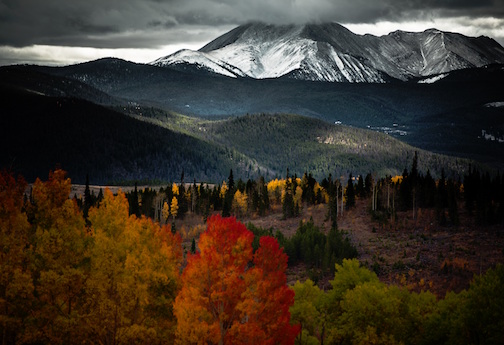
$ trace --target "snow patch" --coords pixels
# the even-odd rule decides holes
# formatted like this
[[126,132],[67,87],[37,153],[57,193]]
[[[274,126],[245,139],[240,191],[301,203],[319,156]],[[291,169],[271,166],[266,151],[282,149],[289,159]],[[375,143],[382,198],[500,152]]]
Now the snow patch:
[[487,107],[496,107],[496,108],[500,107],[504,107],[504,101],[500,102],[494,102],[488,103],[483,106]]
[[418,81],[419,84],[423,84],[423,83],[427,84],[431,84],[436,82],[448,76],[448,74],[442,74],[429,78]]

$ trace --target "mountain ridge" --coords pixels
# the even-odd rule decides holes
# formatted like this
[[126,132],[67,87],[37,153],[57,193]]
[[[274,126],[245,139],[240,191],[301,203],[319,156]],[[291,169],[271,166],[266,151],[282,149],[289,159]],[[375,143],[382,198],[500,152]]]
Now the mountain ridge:
[[[158,59],[151,63],[158,66],[173,67],[184,65],[198,65],[197,69],[202,69],[222,75],[220,69],[226,69],[225,75],[232,77],[247,77],[259,79],[285,77],[305,80],[339,82],[388,82],[395,79],[405,81],[412,78],[444,73],[459,69],[483,66],[494,63],[504,63],[504,48],[494,40],[485,36],[469,37],[457,33],[445,32],[435,29],[428,29],[422,32],[395,31],[383,36],[359,35],[336,23],[292,25],[274,25],[257,22],[240,26],[213,40],[197,51],[185,51],[188,59],[180,59],[180,51]],[[211,60],[211,64],[205,63],[204,58]]]

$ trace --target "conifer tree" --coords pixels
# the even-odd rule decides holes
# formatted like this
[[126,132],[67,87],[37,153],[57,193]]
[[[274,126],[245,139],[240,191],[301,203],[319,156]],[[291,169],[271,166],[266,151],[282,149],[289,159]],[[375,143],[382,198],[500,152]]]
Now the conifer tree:
[[291,179],[289,177],[289,169],[287,169],[286,181],[284,191],[284,198],[282,206],[283,218],[284,219],[290,218],[295,216],[295,208],[293,195]]
[[90,175],[86,174],[86,181],[84,193],[83,210],[83,215],[86,220],[88,217],[88,212],[91,206],[92,207],[93,206],[92,201],[89,184],[89,176]]
[[196,245],[194,237],[192,240],[191,247],[191,254],[195,254],[196,252]]
[[350,174],[348,181],[346,190],[347,202],[347,208],[351,208],[355,206],[355,192],[352,179],[353,179],[352,174]]
[[135,185],[133,193],[129,195],[129,214],[131,215],[135,215],[140,218],[140,208],[138,199],[138,195],[137,182],[135,182]]
[[234,196],[234,181],[232,169],[231,168],[230,173],[228,179],[227,191],[225,193],[223,202],[222,215],[224,217],[228,217],[232,214],[231,213],[232,204]]
[[362,175],[359,175],[358,180],[358,182],[356,188],[356,192],[357,196],[361,197],[361,198],[365,197],[364,183]]

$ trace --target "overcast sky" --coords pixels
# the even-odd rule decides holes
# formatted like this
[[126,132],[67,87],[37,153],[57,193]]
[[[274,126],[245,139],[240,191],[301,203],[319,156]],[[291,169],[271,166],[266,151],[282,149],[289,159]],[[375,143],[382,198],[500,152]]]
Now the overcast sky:
[[137,62],[148,62],[183,48],[198,49],[215,38],[237,26],[252,21],[260,21],[279,24],[315,22],[338,22],[358,34],[384,35],[396,30],[421,31],[430,28],[461,33],[470,36],[490,36],[504,46],[504,0],[282,0],[0,0],[0,65],[23,63],[62,65],[111,56]]

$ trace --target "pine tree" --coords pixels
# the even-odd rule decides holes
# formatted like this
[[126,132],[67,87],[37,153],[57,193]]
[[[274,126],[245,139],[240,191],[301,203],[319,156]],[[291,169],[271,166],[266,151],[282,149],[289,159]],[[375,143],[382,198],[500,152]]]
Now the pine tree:
[[196,253],[196,245],[194,237],[192,240],[191,247],[191,253],[194,254]]
[[356,188],[356,194],[361,198],[365,197],[365,194],[364,183],[362,175],[359,175],[358,180],[358,182]]
[[83,211],[83,215],[85,219],[88,219],[88,213],[89,209],[93,206],[92,201],[89,184],[89,176],[90,175],[86,174],[86,181],[84,194]]
[[230,173],[228,179],[228,183],[227,188],[228,188],[224,196],[222,212],[222,217],[229,217],[231,214],[232,203],[233,201],[235,189],[232,169],[230,169]]
[[346,190],[347,202],[347,207],[348,209],[354,207],[355,205],[355,192],[352,179],[353,179],[352,174],[350,174],[348,181]]
[[284,191],[284,198],[282,206],[283,218],[284,219],[290,218],[295,216],[296,212],[294,202],[292,187],[291,179],[289,177],[289,169],[287,169],[286,181]]
[[457,186],[455,182],[455,181],[451,180],[448,180],[447,191],[448,214],[452,225],[457,226],[460,224],[456,195]]
[[327,192],[329,197],[328,210],[327,214],[326,219],[331,221],[331,227],[337,227],[338,204],[338,196],[337,194],[338,190],[337,185],[337,181],[332,182],[332,177],[330,173],[327,183]]
[[137,182],[135,182],[135,187],[133,193],[129,195],[129,214],[131,215],[135,215],[138,217],[140,217],[140,209],[139,205],[138,196]]

